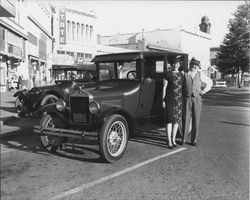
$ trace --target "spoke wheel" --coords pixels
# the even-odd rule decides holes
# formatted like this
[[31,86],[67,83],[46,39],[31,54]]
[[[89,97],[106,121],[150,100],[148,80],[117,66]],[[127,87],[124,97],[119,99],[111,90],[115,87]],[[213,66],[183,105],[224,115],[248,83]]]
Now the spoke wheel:
[[129,131],[128,124],[126,120],[123,116],[119,115],[111,115],[105,122],[102,127],[101,129],[99,141],[100,151],[101,149],[101,154],[105,161],[109,162],[110,163],[114,162],[122,157],[125,152],[127,146],[128,140]]
[[16,111],[18,114],[21,113],[22,110],[24,106],[24,102],[22,98],[20,97],[18,97],[15,102],[15,105]]
[[58,97],[54,95],[46,95],[41,102],[41,106],[47,105],[48,104],[52,104],[56,103],[56,102],[58,99]]
[[[63,142],[65,138],[63,137],[47,135],[39,135],[39,137],[42,147],[46,149],[47,151],[52,152],[56,152],[59,147]],[[63,122],[57,117],[52,117],[52,116],[48,114],[44,116],[43,116],[40,122],[40,125],[43,127],[50,128],[54,128],[58,127],[58,122],[59,124],[63,124]],[[55,119],[57,123],[57,127],[55,124]]]

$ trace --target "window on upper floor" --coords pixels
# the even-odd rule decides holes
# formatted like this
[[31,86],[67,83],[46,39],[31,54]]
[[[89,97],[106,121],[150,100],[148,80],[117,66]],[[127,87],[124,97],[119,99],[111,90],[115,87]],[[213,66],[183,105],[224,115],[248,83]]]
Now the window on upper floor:
[[90,29],[90,40],[92,43],[93,33],[93,26],[91,24]]
[[77,40],[79,43],[80,39],[80,25],[81,24],[77,23]]
[[86,25],[86,42],[90,41],[89,40],[89,27],[90,26]]
[[81,42],[84,42],[84,24],[81,24]]
[[71,39],[70,36],[71,25],[70,21],[67,21],[67,36],[66,36],[69,41]]
[[72,39],[74,42],[75,38],[75,22],[72,22]]

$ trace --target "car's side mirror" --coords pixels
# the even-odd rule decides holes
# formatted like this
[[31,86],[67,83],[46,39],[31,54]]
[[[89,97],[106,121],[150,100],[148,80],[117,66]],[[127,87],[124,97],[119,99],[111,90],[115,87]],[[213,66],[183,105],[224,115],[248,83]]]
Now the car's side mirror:
[[147,78],[143,80],[143,84],[150,84],[152,81],[152,79],[148,77]]

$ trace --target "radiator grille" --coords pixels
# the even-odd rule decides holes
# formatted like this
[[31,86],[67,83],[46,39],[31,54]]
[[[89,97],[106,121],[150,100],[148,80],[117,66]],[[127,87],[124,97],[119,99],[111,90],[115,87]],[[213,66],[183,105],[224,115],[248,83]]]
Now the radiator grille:
[[89,123],[90,119],[89,106],[89,101],[88,97],[70,97],[70,102],[71,118],[72,122],[79,123]]

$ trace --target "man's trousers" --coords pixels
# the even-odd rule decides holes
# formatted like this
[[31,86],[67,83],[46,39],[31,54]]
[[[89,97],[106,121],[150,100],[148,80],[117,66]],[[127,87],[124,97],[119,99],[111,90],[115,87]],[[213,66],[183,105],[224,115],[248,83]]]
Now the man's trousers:
[[[199,125],[201,112],[202,104],[202,99],[200,95],[196,96],[198,97],[190,96],[192,97],[186,97],[185,102],[185,120],[184,133],[183,142],[187,142],[188,140],[189,134],[191,134],[191,143],[196,143],[199,129]],[[190,121],[192,121],[192,128],[190,133],[189,125],[190,127]]]

